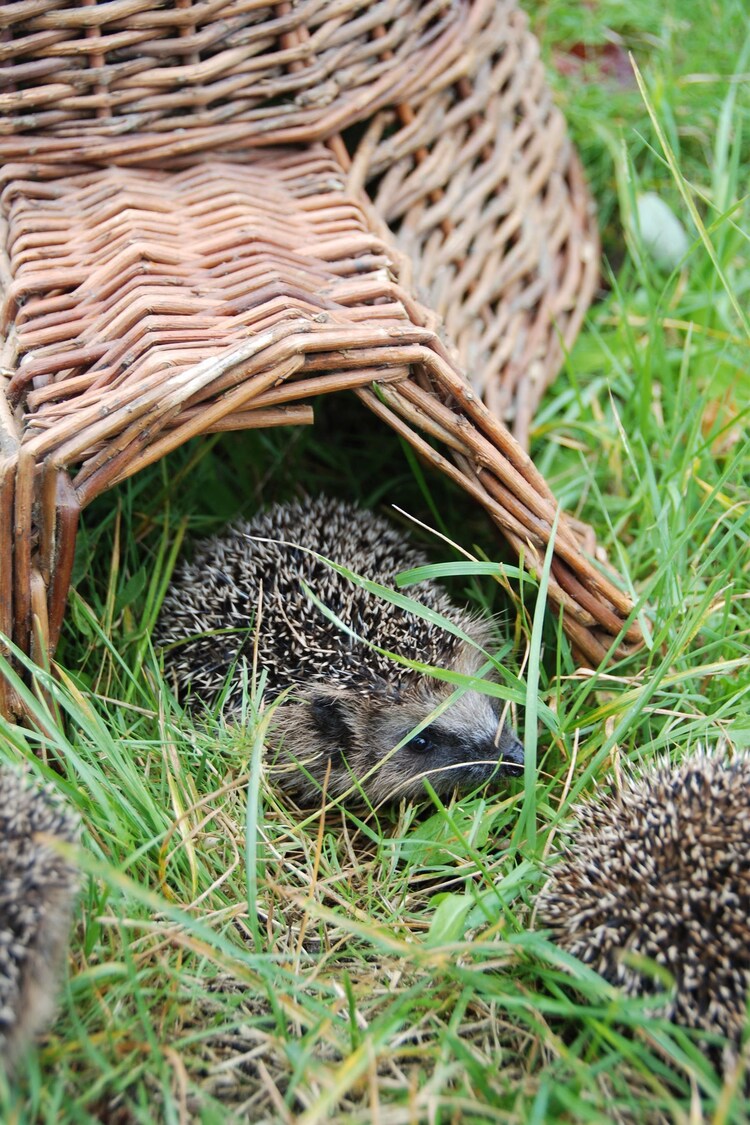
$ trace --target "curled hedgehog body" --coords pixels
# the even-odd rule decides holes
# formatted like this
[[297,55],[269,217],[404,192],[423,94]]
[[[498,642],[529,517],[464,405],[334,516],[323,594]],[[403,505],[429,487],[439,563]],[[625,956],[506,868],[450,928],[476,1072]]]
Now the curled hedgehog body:
[[52,839],[73,842],[77,833],[77,825],[72,815],[62,807],[51,792],[5,766],[0,771],[0,1060],[6,1068],[12,1068],[34,1034],[40,1030],[53,1014],[57,981],[68,944],[68,935],[77,885],[77,870],[53,847]]
[[[382,586],[393,588],[395,575],[428,561],[388,521],[350,504],[322,497],[273,507],[250,522],[237,523],[222,535],[199,543],[192,561],[181,563],[164,601],[155,638],[164,648],[165,667],[182,699],[190,705],[214,702],[225,689],[225,713],[236,712],[241,696],[243,663],[251,663],[256,645],[258,667],[267,670],[267,696],[272,699],[289,689],[275,711],[270,741],[277,750],[274,778],[301,803],[317,802],[325,778],[329,795],[352,791],[355,802],[363,793],[371,803],[423,795],[426,776],[440,795],[476,786],[503,772],[518,772],[523,759],[522,746],[510,728],[502,725],[492,697],[470,689],[451,701],[455,687],[397,663],[358,638],[418,662],[474,676],[486,661],[483,649],[490,637],[487,623],[455,605],[438,585],[427,580],[412,589],[414,598],[458,627],[463,637],[391,603],[349,580],[316,556],[321,556]],[[308,594],[306,587],[345,627],[330,620]],[[438,707],[444,709],[423,730],[414,732]]]
[[[724,1059],[731,1064],[745,1031],[750,991],[750,756],[742,753],[729,762],[721,753],[704,751],[692,754],[675,768],[666,763],[646,768],[641,775],[626,777],[620,790],[582,804],[575,813],[579,828],[572,834],[538,899],[539,924],[550,927],[555,942],[632,996],[660,995],[656,1011],[684,1027],[722,1034],[731,1046]],[[675,983],[672,992],[646,968],[650,960],[667,970]]]

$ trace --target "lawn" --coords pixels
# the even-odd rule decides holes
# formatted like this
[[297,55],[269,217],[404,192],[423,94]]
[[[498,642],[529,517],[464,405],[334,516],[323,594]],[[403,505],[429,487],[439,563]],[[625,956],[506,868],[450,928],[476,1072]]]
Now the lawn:
[[[750,37],[743,0],[538,0],[527,8],[598,205],[604,248],[603,287],[564,369],[543,400],[532,436],[532,454],[565,509],[587,522],[640,603],[648,646],[627,661],[581,670],[533,581],[505,577],[501,562],[512,563],[480,511],[418,463],[395,435],[374,431],[365,409],[343,397],[318,404],[316,427],[215,437],[192,444],[96,501],[85,513],[57,681],[44,676],[55,706],[29,695],[38,729],[0,724],[0,759],[61,756],[64,772],[36,764],[79,811],[84,825],[84,881],[58,1020],[11,1086],[0,1078],[0,1121],[17,1123],[290,1121],[444,1125],[449,1122],[740,1122],[750,1120],[736,1083],[724,1083],[705,1060],[698,1037],[655,1017],[562,954],[535,927],[534,902],[577,802],[630,766],[669,755],[675,762],[700,744],[750,747],[750,327],[749,323]],[[243,728],[183,715],[162,683],[150,636],[175,559],[192,539],[272,501],[324,490],[388,512],[394,502],[476,557],[501,560],[496,571],[451,579],[453,596],[497,616],[497,644],[515,720],[537,765],[532,786],[520,780],[443,805],[426,793],[423,805],[356,813],[334,806],[302,813],[266,784],[263,766],[263,682],[249,684]],[[637,194],[648,190],[666,202],[685,227],[689,249],[671,274],[658,265],[635,220]],[[464,558],[443,539],[417,529],[416,538],[436,563]]]

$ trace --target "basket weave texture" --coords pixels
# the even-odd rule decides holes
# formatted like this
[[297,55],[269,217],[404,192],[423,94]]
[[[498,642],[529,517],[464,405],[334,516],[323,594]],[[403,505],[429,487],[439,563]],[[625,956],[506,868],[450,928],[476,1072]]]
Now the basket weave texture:
[[311,0],[282,4],[123,0],[63,7],[45,0],[20,0],[0,5],[0,151],[7,178],[75,174],[94,163],[172,168],[203,153],[329,139],[344,130],[353,161],[349,188],[366,190],[413,264],[413,283],[422,299],[443,318],[446,333],[475,389],[525,446],[536,406],[576,335],[597,281],[598,242],[590,201],[560,113],[553,103],[525,16],[511,0],[385,0],[365,2]]
[[[483,505],[528,565],[540,567],[555,517],[555,499],[524,451],[481,398],[491,400],[524,428],[547,377],[529,352],[575,330],[593,284],[595,242],[584,188],[557,112],[551,106],[525,22],[509,3],[317,2],[261,6],[254,2],[177,4],[124,0],[60,8],[41,0],[0,4],[3,188],[0,268],[4,292],[0,416],[0,630],[39,658],[54,650],[64,615],[79,512],[92,498],[195,435],[213,430],[311,422],[310,397],[348,388]],[[580,653],[598,661],[620,633],[631,604],[618,586],[591,564],[572,525],[560,520],[549,590]],[[549,220],[546,245],[533,247],[543,216]],[[631,626],[620,647],[639,642]],[[17,704],[4,687],[6,711]]]

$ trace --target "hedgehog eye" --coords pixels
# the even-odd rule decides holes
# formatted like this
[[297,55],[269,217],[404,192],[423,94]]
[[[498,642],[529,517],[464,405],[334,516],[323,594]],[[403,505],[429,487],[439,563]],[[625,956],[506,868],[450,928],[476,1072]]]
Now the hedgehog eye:
[[412,738],[407,744],[407,748],[418,753],[427,753],[434,750],[434,742],[426,733],[420,733]]

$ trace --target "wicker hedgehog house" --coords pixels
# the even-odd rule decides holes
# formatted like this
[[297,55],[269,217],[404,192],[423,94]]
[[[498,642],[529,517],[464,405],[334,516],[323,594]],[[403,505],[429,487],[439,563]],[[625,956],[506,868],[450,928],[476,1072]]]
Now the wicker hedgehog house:
[[[509,0],[309,0],[265,6],[254,0],[110,0],[106,4],[19,0],[0,5],[0,97],[2,336],[0,415],[0,631],[37,658],[54,651],[63,619],[80,512],[91,499],[199,433],[312,421],[312,397],[348,388],[482,505],[529,566],[540,566],[557,509],[552,494],[523,449],[533,410],[579,326],[595,285],[597,242],[587,194],[560,115],[551,102],[526,20]],[[619,636],[621,651],[640,639],[635,625],[622,633],[631,602],[583,553],[576,529],[563,518],[557,532],[550,593],[579,652],[597,661]],[[0,707],[17,707],[6,684]]]

